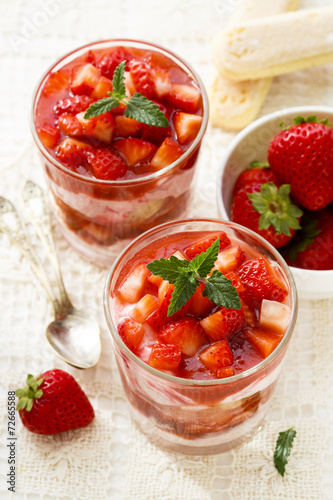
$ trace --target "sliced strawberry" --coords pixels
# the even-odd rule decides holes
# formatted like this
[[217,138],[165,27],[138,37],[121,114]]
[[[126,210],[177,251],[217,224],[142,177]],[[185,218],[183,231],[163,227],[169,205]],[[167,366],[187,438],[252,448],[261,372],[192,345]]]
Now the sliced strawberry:
[[234,370],[230,367],[222,367],[224,368],[219,368],[216,372],[216,377],[219,378],[225,378],[230,377],[234,375]]
[[225,249],[219,253],[215,266],[218,270],[224,274],[234,270],[238,268],[241,263],[245,260],[245,254],[240,246],[231,246]]
[[159,330],[170,321],[174,321],[179,319],[186,315],[189,306],[189,302],[182,307],[178,312],[171,316],[167,315],[172,293],[174,289],[174,285],[170,284],[166,281],[163,280],[160,286],[159,285],[158,296],[160,305],[158,309],[151,314],[147,319],[147,323],[155,329]]
[[144,323],[149,315],[157,309],[158,309],[159,305],[157,298],[149,294],[145,294],[130,312],[129,314],[131,317],[133,319],[139,323]]
[[115,117],[116,127],[116,135],[119,137],[123,137],[138,136],[143,125],[134,119],[127,117],[123,115],[118,115]]
[[138,302],[141,298],[142,292],[145,286],[147,276],[149,272],[145,264],[139,264],[134,268],[123,283],[119,289],[119,293],[124,301],[132,303]]
[[83,135],[84,135],[84,130],[80,122],[76,116],[71,114],[63,113],[59,118],[58,123],[60,130],[66,135],[72,137],[79,137]]
[[151,161],[151,166],[154,168],[159,170],[169,165],[177,160],[183,154],[183,150],[181,148],[176,142],[171,139],[167,137],[163,142],[159,148]]
[[155,91],[155,87],[150,66],[144,61],[132,60],[129,64],[130,73],[134,83],[137,92],[150,99],[154,97]]
[[55,114],[59,116],[64,113],[74,114],[75,115],[84,111],[95,101],[91,97],[83,95],[77,95],[75,96],[67,97],[67,98],[59,100],[55,105],[53,109]]
[[108,92],[112,92],[113,88],[112,81],[109,79],[103,76],[101,76],[98,80],[93,91],[91,95],[93,98],[100,99],[109,97],[109,96]]
[[178,345],[181,349],[182,354],[189,356],[194,356],[203,343],[205,336],[204,331],[196,319],[185,315],[182,319],[170,322],[161,329],[158,335],[158,339],[165,344],[173,344]]
[[255,310],[248,305],[242,298],[240,298],[243,314],[244,312],[244,317],[246,322],[249,326],[254,327],[258,326],[258,319]]
[[[141,133],[141,138],[145,140],[151,141],[159,146],[167,137],[171,137],[172,133],[170,126],[164,127],[160,127],[150,126],[143,123]],[[166,117],[168,115],[167,108],[161,104],[157,102],[155,103]]]
[[158,288],[160,288],[159,287],[163,281],[163,278],[162,278],[151,273],[150,273],[147,278],[147,280]]
[[168,97],[170,101],[175,107],[180,109],[185,112],[190,113],[195,113],[198,109],[200,105],[201,99],[201,95],[199,90],[195,87],[191,85],[181,84],[172,84],[172,88]]
[[98,68],[100,69],[102,75],[112,80],[113,78],[114,72],[118,65],[124,61],[126,61],[125,68],[127,71],[129,68],[129,62],[134,56],[128,51],[123,47],[117,47],[115,50],[107,54],[102,58],[98,64]]
[[160,99],[164,97],[168,94],[170,93],[172,86],[170,76],[168,71],[158,67],[152,69],[152,77],[154,84],[155,88],[155,92],[158,98]]
[[231,271],[227,273],[224,276],[232,282],[232,284],[236,289],[238,293],[243,292],[245,289],[244,285],[241,282],[238,275],[233,271]]
[[156,146],[149,142],[136,138],[128,138],[126,139],[121,139],[116,141],[113,146],[125,159],[130,166],[133,167],[138,164],[144,160],[146,160],[154,154],[156,150]]
[[88,63],[77,68],[72,78],[72,82],[70,87],[73,93],[73,94],[77,94],[82,95],[82,94],[89,95],[91,94],[97,83],[101,74],[100,70],[90,63]]
[[149,359],[148,364],[153,367],[160,370],[174,370],[178,367],[181,360],[181,350],[179,346],[175,345],[156,344],[152,347]]
[[77,166],[81,165],[86,158],[87,153],[92,150],[91,146],[75,139],[67,138],[60,143],[57,147],[55,151],[56,156],[59,160],[61,162],[69,166],[77,167]]
[[188,144],[194,140],[198,133],[200,129],[202,121],[202,117],[198,115],[181,112],[176,112],[173,116],[173,122],[179,144],[183,145]]
[[39,138],[41,140],[45,147],[53,149],[56,146],[60,139],[60,133],[58,128],[45,124],[37,130]]
[[220,232],[208,237],[205,237],[199,240],[189,247],[184,250],[186,257],[191,260],[198,254],[207,250],[214,242],[218,237],[220,240],[220,244],[219,248],[222,250],[232,244],[229,239],[225,232]]
[[105,180],[114,180],[124,176],[127,171],[127,167],[125,163],[122,159],[116,152],[111,149],[103,148],[97,148],[87,154],[87,160],[89,164],[92,174],[98,179]]
[[84,130],[85,135],[90,136],[106,144],[111,144],[116,128],[115,119],[110,113],[106,113],[98,116],[87,119],[84,118],[84,112],[77,114],[76,116]]
[[134,82],[130,72],[129,71],[125,71],[124,76],[125,92],[127,97],[130,97],[134,94],[136,90]]
[[203,318],[209,315],[215,305],[215,304],[211,302],[207,297],[203,297],[202,292],[206,286],[202,283],[200,283],[195,292],[191,298],[189,302],[188,314],[195,316],[199,318]]
[[242,310],[231,309],[221,308],[220,310],[213,314],[207,317],[200,321],[200,323],[204,330],[206,334],[212,341],[216,341],[228,338],[237,331],[241,329],[245,326],[245,321],[244,314]]
[[131,351],[135,352],[141,344],[144,334],[144,329],[142,325],[134,320],[129,318],[125,318],[125,320],[118,325],[118,331],[119,335],[123,341]]
[[238,273],[240,279],[246,290],[240,294],[249,305],[255,308],[259,307],[263,299],[272,300],[283,302],[288,293],[284,282],[277,269],[273,268],[265,257],[261,257],[247,261],[239,268]]
[[261,328],[245,328],[244,331],[246,335],[247,339],[256,350],[265,358],[269,356],[274,350],[280,342],[282,338],[282,336],[265,330]]
[[290,319],[290,307],[286,305],[279,302],[263,299],[261,306],[259,321],[259,326],[265,330],[268,330],[277,334],[284,335],[288,327]]
[[69,83],[69,77],[67,72],[63,70],[58,71],[50,74],[49,78],[44,85],[42,92],[44,96],[50,96],[58,93],[62,93],[68,89]]
[[232,365],[233,361],[233,355],[227,340],[222,340],[211,345],[199,354],[199,358],[202,363],[213,372],[225,367]]

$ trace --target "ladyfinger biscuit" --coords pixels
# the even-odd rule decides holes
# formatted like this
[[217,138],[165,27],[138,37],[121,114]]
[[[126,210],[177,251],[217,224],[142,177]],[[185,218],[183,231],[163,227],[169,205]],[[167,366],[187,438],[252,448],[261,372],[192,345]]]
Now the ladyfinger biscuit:
[[[225,78],[221,74],[217,74],[211,87],[209,92],[210,106],[210,116],[212,124],[219,127],[231,130],[237,130],[246,126],[255,119],[261,107],[270,87],[272,79],[268,78],[257,80],[248,80],[239,82],[235,82]],[[266,0],[240,0],[234,13],[229,23],[229,26],[234,26],[242,22],[262,17],[275,15],[291,10],[297,9],[298,4],[298,0],[275,0],[274,2]],[[219,41],[213,40],[213,46]]]
[[215,39],[214,50],[214,60],[220,72],[227,78],[237,81],[270,77],[328,63],[333,61],[333,6],[285,13],[277,15],[240,23],[225,32]]

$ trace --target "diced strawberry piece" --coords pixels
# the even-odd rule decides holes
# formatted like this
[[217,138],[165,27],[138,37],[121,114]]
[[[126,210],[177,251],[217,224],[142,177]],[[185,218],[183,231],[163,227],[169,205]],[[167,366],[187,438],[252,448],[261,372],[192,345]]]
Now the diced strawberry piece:
[[125,159],[130,166],[133,167],[143,161],[146,160],[154,154],[156,150],[156,146],[149,142],[137,138],[133,138],[129,137],[131,138],[117,140],[113,145],[113,146],[118,152],[122,154]]
[[88,63],[78,68],[75,72],[72,78],[71,89],[74,94],[81,94],[90,95],[95,87],[98,81],[101,74],[100,70],[90,63]]
[[174,289],[174,285],[165,280],[162,280],[158,290],[158,297],[160,304],[162,303],[165,298],[171,298],[172,293]]
[[258,319],[255,310],[250,307],[242,298],[240,298],[243,314],[244,312],[244,317],[246,322],[249,326],[254,327],[258,326]]
[[212,371],[214,372],[222,368],[232,365],[233,361],[233,355],[227,340],[222,340],[211,345],[199,354],[199,358],[204,365]]
[[151,273],[150,273],[147,278],[147,280],[158,288],[160,288],[159,287],[163,281],[163,278],[162,278]]
[[130,312],[129,314],[131,317],[133,319],[139,323],[143,323],[149,315],[157,309],[158,309],[159,305],[157,298],[149,294],[145,294]]
[[172,86],[170,76],[168,71],[158,67],[152,69],[152,77],[154,84],[155,88],[155,92],[158,98],[160,99],[164,97],[168,94],[170,93]]
[[263,299],[272,300],[283,302],[288,293],[285,284],[282,279],[278,274],[278,271],[272,267],[266,258],[261,257],[247,261],[239,268],[238,273],[240,279],[246,290],[240,294],[247,303],[255,308],[259,307]]
[[60,139],[60,133],[58,128],[46,124],[39,128],[38,129],[38,135],[45,147],[53,149],[57,144]]
[[241,263],[245,260],[245,256],[244,252],[240,246],[232,246],[225,249],[219,253],[215,266],[218,270],[224,274],[234,270],[238,268]]
[[124,76],[125,92],[127,97],[131,97],[135,93],[136,89],[134,84],[133,79],[130,72],[129,71],[125,71]]
[[68,89],[69,83],[69,77],[67,72],[62,70],[58,71],[50,74],[50,75],[43,88],[42,93],[46,96],[50,96],[58,93],[62,93],[64,90]]
[[178,367],[181,360],[181,350],[179,346],[175,345],[156,344],[152,347],[149,359],[148,364],[153,367],[160,370],[174,370]]
[[174,252],[173,252],[172,256],[173,256],[180,260],[187,260],[185,256],[181,251],[177,250]]
[[115,50],[104,56],[98,64],[98,67],[101,71],[102,75],[112,80],[113,78],[114,72],[118,65],[124,61],[126,61],[125,69],[128,70],[129,68],[129,62],[134,56],[128,51],[123,47],[117,47]]
[[91,151],[92,147],[87,144],[77,140],[67,138],[60,143],[57,147],[55,151],[56,156],[59,160],[61,162],[69,166],[76,167],[82,164],[86,157],[87,153]]
[[274,350],[280,342],[283,336],[270,332],[268,332],[261,328],[245,328],[244,331],[246,335],[247,339],[256,350],[265,358],[269,356]]
[[181,112],[176,112],[173,116],[173,122],[174,126],[177,136],[178,141],[181,145],[188,144],[194,140],[198,133],[200,129],[202,121],[202,117],[198,115]]
[[155,329],[159,330],[170,321],[174,321],[179,319],[186,315],[189,306],[189,302],[182,307],[179,311],[171,316],[167,316],[169,306],[174,286],[163,280],[159,287],[158,296],[160,305],[158,309],[151,314],[147,319],[147,323]]
[[64,99],[59,100],[55,105],[53,109],[55,114],[59,116],[64,113],[74,114],[75,115],[84,111],[95,101],[91,97],[83,95],[75,95],[77,96],[68,97]]
[[101,76],[98,80],[92,93],[91,96],[97,99],[100,99],[109,97],[109,96],[108,92],[112,92],[113,88],[112,81],[109,79],[103,76]]
[[89,164],[92,174],[98,179],[105,180],[114,180],[124,176],[127,171],[127,167],[125,163],[122,159],[116,152],[111,149],[103,148],[97,148],[87,154],[87,160]]
[[84,135],[84,131],[82,126],[80,122],[76,116],[71,114],[64,113],[59,117],[58,124],[60,129],[64,134],[69,136],[72,137],[78,137]]
[[185,249],[184,252],[187,258],[191,260],[198,254],[207,250],[214,242],[218,237],[220,240],[220,244],[219,249],[222,250],[232,244],[231,243],[230,240],[224,231],[208,237],[201,239]]
[[203,343],[205,336],[204,331],[196,319],[188,316],[186,316],[177,321],[170,322],[161,329],[158,335],[158,339],[165,344],[173,344],[178,345],[181,349],[182,354],[189,356],[194,356]]
[[195,292],[191,298],[189,303],[188,314],[201,318],[208,316],[212,310],[215,304],[211,302],[207,297],[203,297],[202,292],[206,286],[202,283],[200,283]]
[[141,138],[155,143],[155,144],[160,145],[167,137],[171,137],[172,134],[170,126],[164,127],[160,127],[150,126],[146,124],[142,124],[141,134]]
[[230,377],[234,375],[234,370],[230,367],[222,367],[224,368],[219,368],[216,372],[216,377],[219,378],[225,378]]
[[144,330],[143,326],[139,323],[130,318],[126,318],[123,322],[118,325],[118,331],[119,335],[123,341],[131,351],[135,352],[141,344],[144,334]]
[[154,96],[155,92],[155,87],[150,66],[144,61],[132,60],[129,65],[130,73],[132,78],[137,92],[150,99]]
[[288,327],[290,319],[290,307],[286,305],[279,302],[263,299],[261,306],[259,321],[259,325],[260,327],[281,335],[284,335]]
[[119,293],[123,300],[132,303],[138,302],[140,300],[145,284],[147,276],[149,272],[145,264],[140,264],[134,268],[123,283],[119,289]]
[[224,276],[232,282],[232,284],[236,289],[238,293],[243,292],[245,289],[244,285],[241,282],[238,276],[234,271],[231,271],[227,273]]
[[123,115],[118,115],[115,117],[116,127],[116,135],[119,137],[127,137],[140,135],[139,134],[142,126],[143,125],[134,119],[127,117]]
[[84,134],[92,137],[106,144],[110,144],[113,138],[116,126],[115,123],[115,119],[110,113],[106,113],[98,116],[87,119],[84,118],[84,112],[77,114],[76,116],[84,130]]
[[212,341],[216,341],[228,338],[237,331],[241,329],[245,326],[245,321],[244,314],[242,310],[231,309],[221,308],[220,310],[210,316],[207,317],[200,321],[200,323],[204,330],[206,334]]
[[169,165],[177,160],[183,154],[183,150],[181,148],[176,142],[171,139],[167,137],[163,142],[159,148],[151,161],[151,166],[154,168],[159,170]]
[[181,84],[172,84],[172,87],[168,97],[171,103],[176,107],[188,113],[195,113],[198,109],[200,105],[201,99],[201,95],[199,90],[195,87],[191,85]]

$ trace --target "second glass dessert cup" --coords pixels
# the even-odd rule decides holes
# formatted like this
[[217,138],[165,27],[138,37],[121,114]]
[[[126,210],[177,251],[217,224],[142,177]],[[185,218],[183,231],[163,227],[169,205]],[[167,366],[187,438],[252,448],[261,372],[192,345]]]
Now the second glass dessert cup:
[[[224,452],[239,445],[252,437],[262,423],[268,409],[280,373],[287,348],[295,325],[297,314],[297,295],[294,281],[288,267],[278,252],[260,236],[236,224],[212,220],[197,219],[176,221],[164,224],[149,231],[132,242],[122,253],[114,264],[107,279],[104,295],[104,306],[106,319],[113,343],[116,359],[133,420],[142,431],[154,442],[169,450],[190,455],[206,455]],[[204,380],[182,378],[157,370],[142,360],[128,348],[119,335],[117,327],[117,313],[114,300],[119,282],[123,277],[124,270],[130,269],[137,253],[148,247],[149,257],[153,255],[154,242],[174,234],[181,234],[198,231],[224,231],[229,237],[234,238],[257,250],[279,269],[284,280],[288,291],[288,303],[291,311],[289,325],[281,341],[272,353],[258,364],[243,372],[227,378]]]

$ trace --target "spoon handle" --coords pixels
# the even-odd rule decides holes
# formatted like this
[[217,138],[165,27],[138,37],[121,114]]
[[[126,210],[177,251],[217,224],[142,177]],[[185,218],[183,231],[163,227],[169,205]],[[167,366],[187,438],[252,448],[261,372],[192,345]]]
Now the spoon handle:
[[49,211],[43,192],[40,186],[30,180],[27,180],[22,191],[22,200],[26,216],[33,226],[39,238],[43,245],[53,269],[55,273],[56,279],[60,294],[60,301],[64,308],[68,309],[74,309],[65,289],[62,276],[56,249],[52,234]]
[[55,297],[44,269],[35,253],[28,237],[24,223],[20,217],[14,206],[10,201],[3,197],[0,197],[0,231],[8,235],[12,242],[19,248],[21,252],[29,261],[37,277],[46,291],[53,304],[55,311],[59,311],[60,305]]

